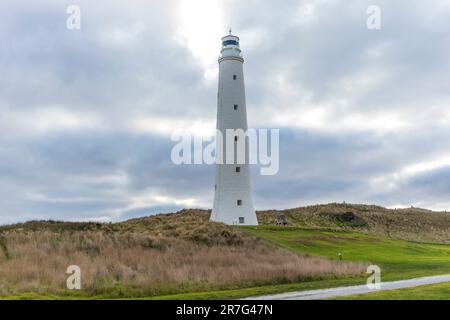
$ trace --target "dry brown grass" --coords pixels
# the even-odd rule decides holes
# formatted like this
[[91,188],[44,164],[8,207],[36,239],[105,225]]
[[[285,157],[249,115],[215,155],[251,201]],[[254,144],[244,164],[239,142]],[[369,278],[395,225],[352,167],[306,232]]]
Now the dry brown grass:
[[[0,295],[7,296],[28,292],[47,293],[57,293],[64,289],[67,276],[65,272],[68,266],[74,264],[81,267],[83,289],[87,295],[126,296],[149,296],[185,292],[238,288],[268,284],[296,282],[310,279],[358,274],[365,271],[365,263],[343,263],[321,258],[296,255],[244,235],[237,231],[223,225],[203,221],[189,226],[183,232],[177,231],[178,236],[166,235],[182,227],[170,227],[168,232],[158,223],[149,227],[155,221],[151,220],[137,226],[137,221],[118,226],[104,225],[95,230],[80,231],[76,230],[64,231],[47,230],[43,224],[39,227],[34,223],[33,232],[22,226],[19,231],[12,229],[3,232],[3,241],[8,252],[8,257],[0,252]],[[198,235],[192,230],[203,231]],[[219,237],[215,241],[207,237]],[[135,232],[132,225],[140,231]],[[116,226],[118,230],[112,231]]]

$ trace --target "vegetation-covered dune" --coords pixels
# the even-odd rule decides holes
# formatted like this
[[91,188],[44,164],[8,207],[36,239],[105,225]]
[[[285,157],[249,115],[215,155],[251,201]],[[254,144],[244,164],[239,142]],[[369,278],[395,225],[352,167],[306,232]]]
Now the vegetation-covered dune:
[[374,205],[342,204],[333,203],[325,205],[318,205],[282,210],[274,210],[262,211],[258,213],[258,219],[263,224],[272,224],[276,221],[276,217],[281,214],[285,215],[288,219],[290,225],[294,226],[320,228],[328,228],[369,233],[405,240],[421,242],[450,243],[450,213],[444,212],[437,212],[429,210],[417,208],[397,209],[389,209]]
[[293,283],[309,280],[358,275],[364,272],[366,264],[361,262],[351,262],[341,263],[331,259],[295,254],[249,235],[238,229],[215,223],[209,222],[207,213],[195,210],[184,210],[178,213],[147,217],[114,224],[37,221],[0,228],[1,245],[0,264],[0,296],[12,296],[32,292],[40,294],[68,294],[65,289],[67,266],[78,265],[82,272],[82,287],[84,296],[108,297],[144,297],[187,292],[219,290],[285,283]]

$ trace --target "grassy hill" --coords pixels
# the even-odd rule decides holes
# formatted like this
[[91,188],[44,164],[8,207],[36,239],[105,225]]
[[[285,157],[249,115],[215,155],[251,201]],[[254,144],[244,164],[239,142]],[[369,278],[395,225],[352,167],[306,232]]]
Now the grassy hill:
[[[14,225],[0,226],[0,297],[8,298],[125,298],[129,297],[162,298],[235,298],[260,294],[361,283],[365,280],[365,268],[370,263],[380,264],[383,271],[383,279],[397,279],[417,276],[450,273],[449,214],[418,209],[391,210],[376,206],[341,204],[330,204],[283,210],[258,212],[260,227],[232,227],[209,221],[210,212],[206,210],[183,210],[179,212],[134,219],[118,223],[85,223],[46,221],[34,221]],[[82,272],[82,292],[65,291],[66,268],[72,264],[80,265]],[[288,226],[274,226],[278,214],[284,214],[289,220]],[[337,261],[338,253],[342,253],[343,261]]]
[[271,210],[258,212],[258,218],[261,224],[266,225],[274,224],[278,215],[283,213],[288,219],[289,225],[301,227],[324,228],[329,228],[337,230],[343,230],[374,234],[388,237],[419,242],[450,243],[450,213],[444,212],[437,212],[429,210],[417,208],[397,209],[387,209],[376,205],[343,204],[332,203],[325,205],[317,205],[291,209],[281,210]]
[[[310,228],[352,231],[362,233],[373,234],[417,242],[450,243],[450,213],[433,211],[419,208],[395,209],[388,209],[373,205],[345,204],[332,203],[324,205],[318,205],[282,210],[257,211],[259,225],[275,225],[277,216],[283,213],[288,219],[288,226]],[[63,231],[81,231],[138,232],[156,235],[157,234],[192,239],[197,236],[197,241],[210,241],[229,242],[238,233],[232,228],[219,224],[208,224],[210,210],[192,209],[187,209],[174,213],[157,215],[133,219],[118,223],[70,222],[48,221],[35,221],[19,224],[0,226],[0,233],[7,231],[35,231],[44,230],[56,232]]]

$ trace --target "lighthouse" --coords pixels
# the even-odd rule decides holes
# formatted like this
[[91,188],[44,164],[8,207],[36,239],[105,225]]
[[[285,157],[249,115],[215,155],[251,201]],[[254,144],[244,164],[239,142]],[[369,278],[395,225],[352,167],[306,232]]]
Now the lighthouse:
[[[221,135],[221,143],[217,143],[219,137],[217,136],[214,204],[211,216],[211,221],[222,222],[229,225],[258,225],[251,194],[248,139],[247,135],[228,135],[227,132],[247,132],[247,119],[243,65],[244,61],[240,47],[239,38],[231,33],[230,28],[230,34],[222,38],[222,47],[219,59],[219,77],[217,101],[217,135]],[[239,144],[245,147],[242,155],[245,159],[244,163],[238,161],[239,155]],[[229,158],[233,158],[230,164]]]

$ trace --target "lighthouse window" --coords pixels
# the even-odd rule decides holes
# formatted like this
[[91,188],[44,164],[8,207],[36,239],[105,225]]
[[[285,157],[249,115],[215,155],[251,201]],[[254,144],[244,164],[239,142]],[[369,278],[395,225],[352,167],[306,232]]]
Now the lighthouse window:
[[238,46],[239,44],[237,41],[233,40],[226,40],[224,41],[223,42],[223,46],[231,45],[235,45]]
[[236,103],[234,106],[234,110],[237,110],[238,109],[238,105]]
[[233,75],[233,80],[236,80],[237,79],[237,75]]
[[245,222],[245,218],[243,217],[239,217],[239,223],[242,224]]
[[237,170],[234,170],[238,173],[239,173],[241,168],[239,166],[235,168]]
[[242,200],[237,200],[237,204],[238,206],[242,206]]
[[234,139],[235,142],[239,141],[238,140],[238,136],[235,136]]

